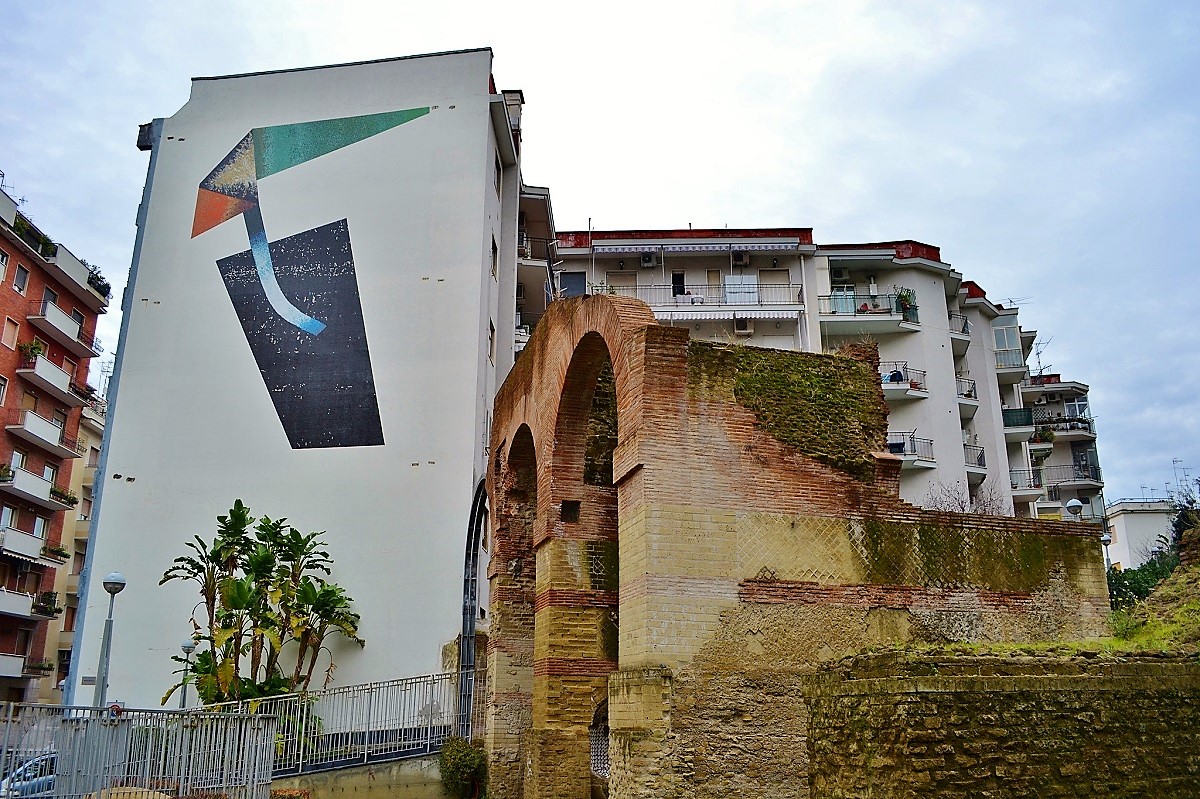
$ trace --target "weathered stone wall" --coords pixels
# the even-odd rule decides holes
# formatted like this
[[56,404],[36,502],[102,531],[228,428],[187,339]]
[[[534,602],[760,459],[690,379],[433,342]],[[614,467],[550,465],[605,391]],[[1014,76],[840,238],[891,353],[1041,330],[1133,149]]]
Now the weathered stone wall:
[[402,799],[447,799],[441,781],[437,754],[429,756],[275,779],[271,784],[272,790],[289,789],[302,789],[310,792],[310,799]]
[[804,681],[809,708],[809,777],[813,799],[989,796],[994,797],[1194,797],[1200,794],[1200,665],[1193,660],[1038,657],[877,655],[849,658]]
[[[841,357],[689,342],[686,329],[658,327],[644,305],[621,297],[592,297],[553,304],[497,397],[489,478],[494,546],[490,569],[493,603],[489,661],[495,694],[489,746],[495,797],[586,796],[586,727],[599,703],[609,701],[613,797],[806,796],[807,709],[801,682],[820,665],[875,643],[1060,640],[1102,634],[1108,599],[1097,531],[1084,525],[924,511],[898,499],[900,461],[885,452],[886,414],[873,347],[854,347]],[[611,362],[617,427],[596,424],[593,389]],[[596,478],[595,469],[613,438],[612,485]]]

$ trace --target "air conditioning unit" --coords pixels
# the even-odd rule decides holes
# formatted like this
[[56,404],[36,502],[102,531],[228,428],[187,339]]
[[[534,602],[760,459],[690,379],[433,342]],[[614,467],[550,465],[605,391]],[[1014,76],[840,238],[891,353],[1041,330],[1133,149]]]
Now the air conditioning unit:
[[1047,398],[1043,396],[1036,399],[1033,404],[1036,405],[1047,405]]
[[1046,401],[1057,401],[1061,400],[1061,395],[1058,393],[1045,393],[1044,397]]
[[734,331],[735,335],[744,336],[750,336],[754,334],[754,321],[746,318],[738,318],[734,317]]
[[652,268],[659,264],[653,252],[642,252],[640,255],[640,268]]
[[750,253],[743,251],[732,251],[732,260],[733,266],[742,267],[746,267],[750,266]]
[[847,268],[830,268],[830,277],[832,282],[841,282],[845,283],[850,281],[850,274]]

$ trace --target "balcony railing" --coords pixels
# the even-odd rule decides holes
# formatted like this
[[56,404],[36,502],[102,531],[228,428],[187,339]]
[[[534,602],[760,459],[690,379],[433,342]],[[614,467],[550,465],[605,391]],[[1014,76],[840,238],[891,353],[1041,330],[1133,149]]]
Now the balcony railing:
[[911,432],[889,432],[887,440],[888,451],[893,454],[914,456],[922,460],[934,460],[933,447],[933,441],[929,439],[918,438]]
[[740,305],[772,306],[789,305],[798,306],[803,304],[802,284],[773,284],[752,283],[719,285],[707,284],[615,286],[603,284],[593,287],[593,293],[634,297],[652,306],[726,305]]
[[1005,427],[1034,427],[1034,416],[1033,409],[1027,408],[1017,408],[1015,409],[1003,409],[1002,412],[1003,423]]
[[976,381],[968,378],[956,377],[956,393],[958,397],[973,400],[978,399]]
[[518,257],[527,260],[547,261],[552,255],[551,245],[556,242],[550,239],[531,237],[521,230],[518,234]]
[[885,387],[907,384],[909,388],[923,391],[927,391],[926,372],[922,370],[910,368],[906,361],[885,361],[880,363],[880,370],[881,380]]
[[1048,485],[1079,482],[1102,482],[1101,471],[1098,466],[1077,464],[1073,465],[1044,466],[1034,472],[1040,472],[1042,481]]
[[902,315],[904,322],[919,323],[918,307],[903,300],[904,295],[891,294],[873,295],[864,295],[837,294],[818,296],[819,313],[823,315],[870,316],[881,315]]
[[1025,367],[1025,357],[1023,351],[1019,349],[999,349],[995,351],[997,368],[1004,369]]
[[1013,490],[1036,490],[1042,488],[1043,484],[1043,469],[1036,470],[1010,470],[1010,485]]
[[986,468],[986,457],[984,447],[975,445],[963,444],[964,451],[965,465],[972,467],[981,467]]
[[9,417],[15,420],[4,427],[7,431],[26,441],[42,448],[58,458],[71,458],[81,456],[86,450],[86,446],[76,438],[67,436],[56,420],[47,419],[30,410],[17,410],[15,414]]
[[953,334],[960,334],[969,335],[971,331],[970,323],[965,315],[958,313],[949,313],[949,330]]
[[1056,432],[1063,432],[1080,431],[1088,433],[1095,433],[1094,420],[1087,417],[1057,413],[1052,413],[1042,408],[1034,409],[1033,418],[1039,426],[1048,427]]

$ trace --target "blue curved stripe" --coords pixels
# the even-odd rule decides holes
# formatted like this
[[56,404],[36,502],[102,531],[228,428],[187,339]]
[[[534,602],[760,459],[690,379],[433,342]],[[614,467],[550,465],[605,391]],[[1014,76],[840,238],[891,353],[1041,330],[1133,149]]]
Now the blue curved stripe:
[[324,323],[307,315],[298,309],[287,299],[279,285],[275,274],[263,221],[259,209],[256,204],[243,213],[257,273],[268,301],[277,314],[292,325],[313,335],[318,335],[327,327]]

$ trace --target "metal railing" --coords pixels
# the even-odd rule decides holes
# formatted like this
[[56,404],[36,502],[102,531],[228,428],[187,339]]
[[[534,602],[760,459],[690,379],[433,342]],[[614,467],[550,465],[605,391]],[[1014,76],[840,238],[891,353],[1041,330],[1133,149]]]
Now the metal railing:
[[1026,366],[1024,352],[1020,349],[998,349],[995,351],[997,368],[1023,368]]
[[823,315],[871,316],[878,315],[892,315],[901,316],[905,322],[919,323],[918,307],[901,300],[902,295],[892,294],[868,295],[835,294],[818,296],[818,312]]
[[978,399],[977,388],[976,381],[970,378],[956,377],[956,393],[958,397],[966,399]]
[[929,439],[918,438],[911,432],[889,432],[887,441],[888,451],[893,454],[906,455],[911,455],[921,460],[934,460],[933,447],[933,441]]
[[1040,468],[1041,477],[1045,484],[1055,484],[1081,482],[1089,481],[1094,482],[1102,482],[1101,469],[1097,466],[1079,464],[1072,465],[1044,466]]
[[906,361],[882,361],[879,368],[883,385],[906,384],[911,388],[923,391],[927,390],[926,371],[910,368]]
[[528,260],[547,261],[553,253],[551,246],[556,244],[555,240],[551,239],[531,237],[522,231],[518,233],[518,257]]
[[1028,408],[1017,408],[1013,409],[1002,409],[1003,427],[1030,427],[1034,426],[1034,414],[1032,409]]
[[725,305],[754,306],[803,305],[803,290],[801,284],[773,284],[751,283],[747,284],[705,284],[624,286],[600,284],[593,287],[592,293],[634,297],[652,306]]
[[986,457],[984,447],[976,445],[964,444],[963,447],[964,451],[965,465],[975,467],[981,467],[986,468]]
[[274,716],[219,713],[9,704],[4,714],[0,760],[5,776],[0,792],[9,797],[52,797],[56,799],[80,799],[118,788],[163,792],[169,796],[219,795],[231,799],[265,799],[269,798],[276,723]]
[[1060,412],[1053,413],[1043,408],[1033,409],[1033,418],[1037,425],[1048,427],[1057,432],[1082,431],[1089,433],[1095,433],[1094,420],[1088,417],[1073,415],[1065,415]]
[[949,329],[952,334],[964,334],[969,335],[971,331],[971,327],[968,319],[965,315],[958,313],[952,312],[948,314]]
[[[443,673],[209,706],[226,712],[271,714],[279,719],[273,770],[275,777],[427,755],[439,751],[444,740],[451,735],[470,738],[475,730],[483,731],[486,672]],[[462,679],[470,683],[463,695],[472,698],[470,707],[460,707],[460,688]]]
[[1010,470],[1010,485],[1013,490],[1023,490],[1040,489],[1043,485],[1042,469],[1036,470]]

